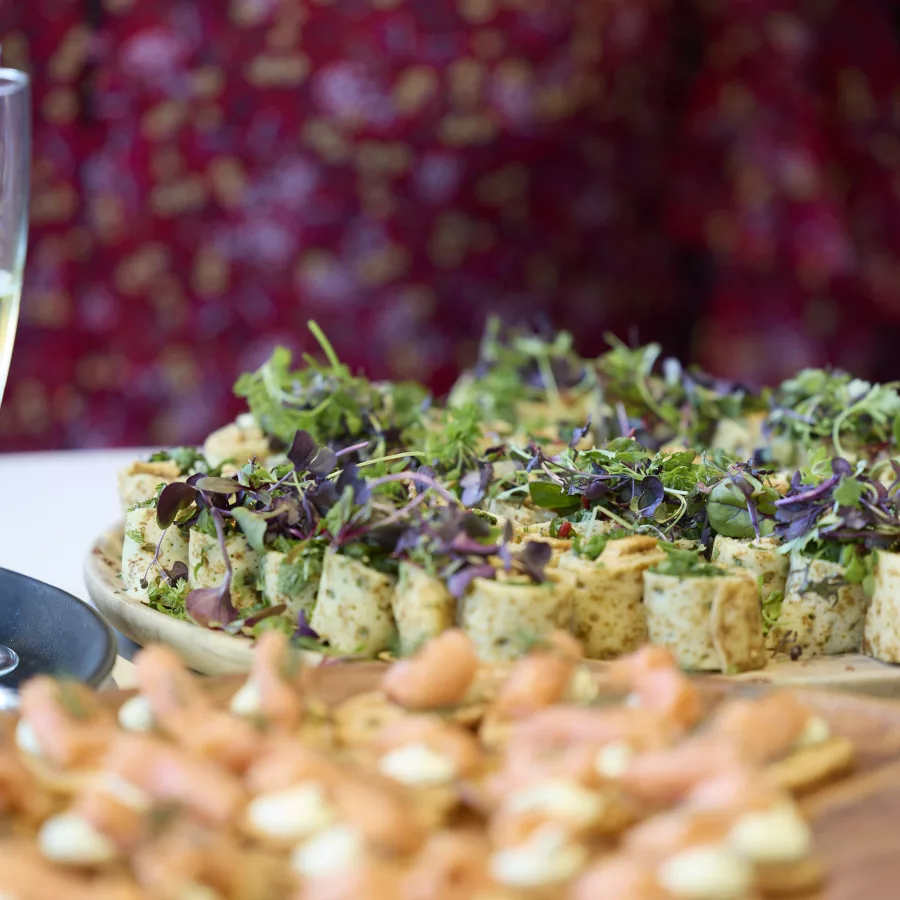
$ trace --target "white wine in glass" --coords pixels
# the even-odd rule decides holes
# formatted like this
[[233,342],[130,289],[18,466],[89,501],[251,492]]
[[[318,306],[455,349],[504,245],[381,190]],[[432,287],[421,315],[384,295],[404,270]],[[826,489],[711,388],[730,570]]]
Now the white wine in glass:
[[[30,184],[31,140],[31,113],[29,79],[23,72],[0,67],[0,404],[4,394],[16,329],[26,254]],[[18,666],[18,657],[12,649],[0,643],[0,676],[7,674]]]

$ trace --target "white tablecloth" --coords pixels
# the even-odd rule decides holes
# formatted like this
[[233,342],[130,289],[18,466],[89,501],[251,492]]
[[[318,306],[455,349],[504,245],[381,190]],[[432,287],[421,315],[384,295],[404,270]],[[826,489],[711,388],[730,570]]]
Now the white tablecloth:
[[[117,471],[134,459],[146,456],[149,451],[141,449],[105,451],[79,451],[0,455],[0,567],[11,569],[58,587],[90,603],[82,578],[82,563],[94,538],[120,518],[116,478]],[[118,685],[127,687],[131,681],[131,664],[120,658],[113,674]]]

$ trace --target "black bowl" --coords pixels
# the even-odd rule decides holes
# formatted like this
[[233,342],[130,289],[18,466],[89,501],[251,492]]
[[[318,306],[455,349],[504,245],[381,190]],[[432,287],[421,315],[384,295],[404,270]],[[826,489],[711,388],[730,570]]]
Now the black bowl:
[[59,589],[0,567],[0,643],[7,645],[19,655],[20,663],[16,669],[0,679],[0,686],[14,689],[33,676],[41,674],[73,678],[96,687],[100,686],[110,674],[116,659],[116,644],[114,632],[97,611],[81,600]]

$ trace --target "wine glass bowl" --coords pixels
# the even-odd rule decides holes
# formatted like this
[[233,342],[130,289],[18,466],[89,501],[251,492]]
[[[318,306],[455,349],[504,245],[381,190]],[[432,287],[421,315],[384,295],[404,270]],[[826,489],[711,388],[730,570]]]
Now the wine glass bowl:
[[[0,68],[0,404],[3,398],[16,330],[26,255],[30,183],[31,141],[31,112],[29,79],[25,73],[10,68]],[[0,676],[7,675],[18,667],[20,660],[15,651],[0,642]],[[0,596],[0,602],[17,603],[19,598]]]
[[0,68],[0,404],[3,397],[16,330],[26,254],[30,179],[31,139],[31,116],[29,78],[23,73],[12,69]]
[[7,675],[18,667],[20,661],[17,653],[11,648],[5,645],[0,644],[0,677]]

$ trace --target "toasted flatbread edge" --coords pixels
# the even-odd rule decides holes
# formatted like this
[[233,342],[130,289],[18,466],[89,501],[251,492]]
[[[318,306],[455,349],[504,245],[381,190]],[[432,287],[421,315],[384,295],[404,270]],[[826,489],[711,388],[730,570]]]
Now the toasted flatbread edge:
[[854,745],[848,738],[833,736],[824,742],[792,751],[789,755],[767,766],[766,772],[780,787],[793,793],[799,793],[811,790],[846,773],[853,765],[855,757]]
[[809,892],[819,886],[824,879],[824,868],[819,857],[811,855],[799,861],[790,863],[759,865],[756,869],[756,884],[765,895],[779,895]]

